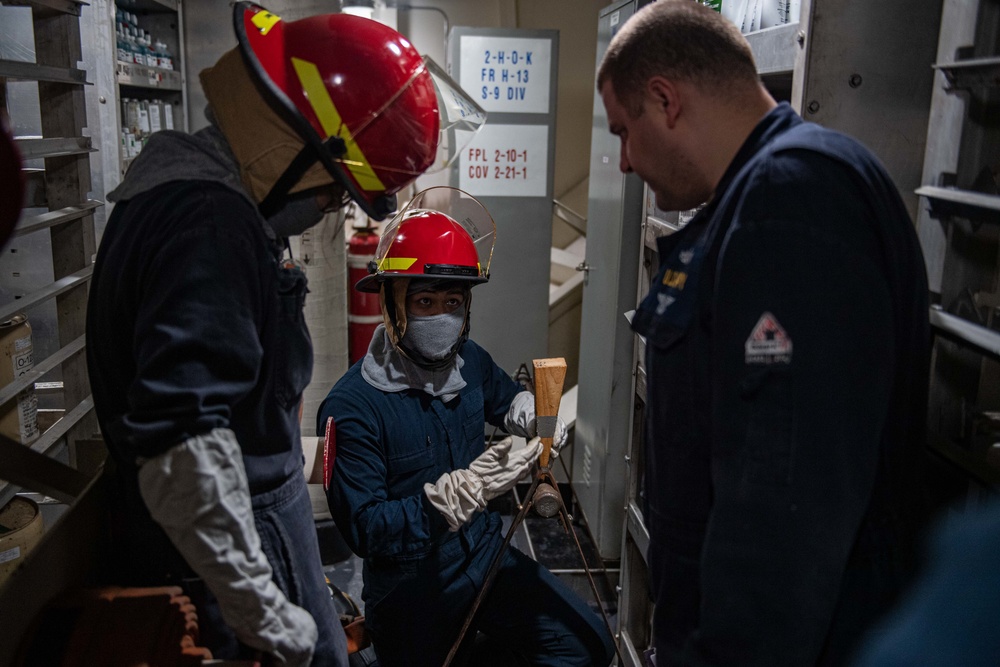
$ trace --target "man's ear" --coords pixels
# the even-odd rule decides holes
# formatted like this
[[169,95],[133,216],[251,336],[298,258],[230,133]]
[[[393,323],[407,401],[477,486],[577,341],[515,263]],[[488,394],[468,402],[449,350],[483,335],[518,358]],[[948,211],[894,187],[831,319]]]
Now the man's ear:
[[646,82],[646,94],[656,109],[663,113],[669,129],[674,129],[677,119],[681,112],[681,98],[679,88],[673,80],[660,76],[653,76]]

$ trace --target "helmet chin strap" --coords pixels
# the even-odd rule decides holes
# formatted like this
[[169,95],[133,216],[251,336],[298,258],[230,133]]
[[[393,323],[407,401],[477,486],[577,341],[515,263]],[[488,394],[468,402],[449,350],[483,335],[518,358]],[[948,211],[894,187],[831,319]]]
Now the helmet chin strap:
[[307,141],[303,147],[276,182],[258,207],[262,215],[266,218],[272,215],[281,208],[290,191],[316,162],[321,162],[336,183],[343,187],[353,200],[370,216],[377,220],[382,220],[396,209],[396,196],[385,194],[376,197],[373,202],[369,203],[351,180],[344,176],[331,157],[340,157],[346,153],[346,147],[342,138],[334,136],[323,142],[322,149]]
[[308,142],[299,152],[273,186],[262,202],[257,206],[264,219],[274,215],[281,207],[287,198],[290,191],[301,179],[312,165],[319,161],[319,154]]

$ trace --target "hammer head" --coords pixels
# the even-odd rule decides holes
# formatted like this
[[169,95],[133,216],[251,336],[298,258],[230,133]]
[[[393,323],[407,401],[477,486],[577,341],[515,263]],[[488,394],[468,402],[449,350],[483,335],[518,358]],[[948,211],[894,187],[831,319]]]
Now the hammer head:
[[538,484],[534,493],[532,506],[536,513],[545,518],[551,517],[558,513],[562,503],[561,495],[553,486],[545,482]]

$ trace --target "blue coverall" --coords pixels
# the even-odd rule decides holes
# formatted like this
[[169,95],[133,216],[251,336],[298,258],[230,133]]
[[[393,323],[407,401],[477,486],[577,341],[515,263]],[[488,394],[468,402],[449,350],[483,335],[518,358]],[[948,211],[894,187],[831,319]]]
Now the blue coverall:
[[[484,450],[484,423],[500,426],[518,387],[475,342],[466,341],[459,350],[465,387],[448,403],[413,388],[389,394],[366,383],[359,360],[335,385],[319,410],[317,429],[322,435],[328,418],[334,418],[337,449],[327,496],[331,513],[352,550],[364,559],[364,593],[366,623],[382,667],[441,666],[502,542],[501,518],[496,512],[481,512],[454,534],[423,492],[424,485],[453,470],[465,468]],[[493,587],[477,613],[479,631],[534,665],[602,666],[609,664],[614,650],[600,616],[542,566],[515,549],[508,549]],[[496,656],[492,649],[471,658],[469,665],[489,665]]]
[[313,665],[347,665],[346,639],[326,587],[304,474],[298,414],[300,396],[311,376],[312,348],[302,311],[307,279],[299,269],[282,267],[279,247],[265,232],[263,219],[246,196],[216,182],[173,181],[118,203],[106,226],[94,270],[88,307],[88,366],[97,417],[116,468],[112,523],[113,583],[132,585],[182,585],[198,605],[200,640],[218,659],[246,654],[222,620],[216,602],[150,516],[137,488],[138,461],[159,455],[190,438],[221,427],[233,430],[242,450],[257,529],[276,584],[292,602],[310,611],[320,632]]
[[646,337],[647,400],[645,491],[652,593],[655,602],[654,635],[658,664],[827,665],[847,661],[864,629],[893,602],[914,568],[916,535],[923,519],[919,462],[923,452],[929,355],[928,296],[924,264],[912,224],[888,175],[866,148],[843,135],[803,122],[787,104],[780,104],[756,126],[725,173],[711,202],[680,232],[659,241],[661,264],[635,317],[633,328]]
[[900,604],[877,629],[869,634],[866,645],[860,652],[855,667],[906,667],[916,665],[924,667],[979,666],[988,667],[1000,664],[1000,635],[996,631],[996,623],[1000,615],[1000,570],[997,566],[997,555],[1000,551],[1000,505],[994,497],[990,505],[955,516],[952,512],[944,515],[935,528],[927,566]]

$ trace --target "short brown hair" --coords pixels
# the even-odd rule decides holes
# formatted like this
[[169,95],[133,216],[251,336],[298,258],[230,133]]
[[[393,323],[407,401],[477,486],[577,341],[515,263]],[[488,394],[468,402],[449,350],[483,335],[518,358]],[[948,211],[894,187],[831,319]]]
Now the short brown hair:
[[735,25],[715,11],[692,0],[660,0],[645,7],[628,20],[612,40],[598,70],[597,89],[601,90],[605,82],[610,82],[618,100],[633,117],[641,113],[643,88],[650,77],[659,76],[694,83],[710,93],[734,92],[759,82],[752,51]]

